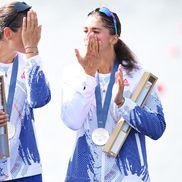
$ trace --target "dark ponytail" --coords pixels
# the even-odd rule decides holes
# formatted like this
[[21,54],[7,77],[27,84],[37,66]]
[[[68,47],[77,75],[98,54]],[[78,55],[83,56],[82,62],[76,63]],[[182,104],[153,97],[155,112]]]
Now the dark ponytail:
[[137,61],[136,61],[133,53],[132,52],[127,46],[120,38],[116,44],[115,44],[114,48],[116,55],[117,59],[118,57],[119,64],[120,64],[129,72],[130,72],[135,68],[137,68]]

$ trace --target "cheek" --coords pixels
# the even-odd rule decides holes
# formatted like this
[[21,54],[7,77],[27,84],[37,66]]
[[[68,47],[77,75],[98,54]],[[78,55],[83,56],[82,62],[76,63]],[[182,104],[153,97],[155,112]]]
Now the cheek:
[[21,39],[17,39],[16,43],[17,47],[21,48],[23,45],[23,43]]
[[19,32],[16,36],[16,40],[17,44],[20,44],[18,45],[22,44],[22,40],[21,35]]
[[24,47],[23,45],[22,36],[23,35],[19,34],[19,46]]
[[83,39],[84,41],[84,45],[87,46],[88,44],[88,40],[86,36],[85,35]]
[[19,38],[17,41],[16,47],[17,49],[17,51],[24,52],[24,46],[22,41],[23,40]]

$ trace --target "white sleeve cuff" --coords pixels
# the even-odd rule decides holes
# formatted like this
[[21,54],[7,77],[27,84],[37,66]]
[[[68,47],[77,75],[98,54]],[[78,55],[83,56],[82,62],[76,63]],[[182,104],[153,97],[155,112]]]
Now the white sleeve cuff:
[[131,110],[132,110],[136,107],[136,103],[131,100],[132,99],[126,98],[125,97],[125,101],[124,104],[120,107],[118,107],[114,102],[114,113],[113,113],[117,119],[118,120],[122,117],[127,121],[129,121],[130,114]]
[[34,56],[32,57],[27,59],[26,61],[26,65],[25,66],[27,70],[28,70],[35,66],[36,65],[40,65],[38,66],[42,67],[42,64],[41,59],[39,55]]

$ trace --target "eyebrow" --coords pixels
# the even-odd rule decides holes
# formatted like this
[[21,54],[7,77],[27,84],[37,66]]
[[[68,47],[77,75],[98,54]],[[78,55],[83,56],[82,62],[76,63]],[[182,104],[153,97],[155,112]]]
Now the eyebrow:
[[[92,27],[91,29],[94,30],[101,30],[101,28]],[[84,29],[88,29],[88,27],[84,27]]]

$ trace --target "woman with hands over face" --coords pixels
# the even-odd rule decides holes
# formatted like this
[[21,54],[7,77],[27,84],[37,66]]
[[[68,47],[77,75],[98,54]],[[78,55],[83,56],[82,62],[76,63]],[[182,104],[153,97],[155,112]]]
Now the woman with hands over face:
[[[77,131],[75,147],[69,163],[65,181],[70,182],[74,181],[81,182],[86,181],[111,182],[135,182],[150,181],[148,170],[145,142],[145,137],[147,136],[155,140],[161,137],[165,129],[165,123],[163,111],[159,96],[156,87],[152,91],[143,109],[131,100],[131,96],[145,70],[135,59],[131,51],[120,38],[121,30],[120,22],[117,14],[112,12],[107,7],[100,7],[89,13],[84,26],[84,42],[86,49],[85,54],[82,55],[78,49],[74,50],[79,64],[72,65],[64,70],[61,90],[61,118],[65,125],[71,129]],[[108,156],[103,150],[103,146],[105,145],[117,122],[122,117],[132,127],[131,131],[126,140],[117,157]]]
[[[27,4],[24,2],[15,1],[0,7],[0,75],[3,75],[5,85],[6,107],[6,112],[0,111],[0,127],[7,122],[10,153],[10,157],[6,158],[0,158],[0,181],[25,182],[42,182],[42,170],[35,131],[34,121],[34,109],[44,106],[50,101],[51,97],[49,85],[43,70],[42,67],[42,62],[39,55],[38,46],[41,36],[41,27],[38,23],[37,13]],[[1,153],[3,145],[0,145],[0,157]]]
[[[97,35],[100,34],[96,32],[95,35],[93,32],[97,30],[93,30],[85,39],[85,41],[87,48],[86,53],[84,57],[81,56],[78,49],[75,49],[76,56],[78,61],[83,68],[86,74],[95,77],[95,75],[97,71],[104,74],[110,72],[112,67],[113,67],[115,56],[114,49],[108,50],[110,52],[104,53],[104,52],[102,48],[102,35]],[[124,87],[122,77],[122,68],[120,64],[117,71],[115,74],[116,89],[115,90],[115,102],[119,104],[122,104],[123,95],[123,91]],[[118,39],[118,35],[114,35],[111,39],[112,43],[111,45],[114,46],[114,45]],[[86,27],[84,32],[88,31]]]

